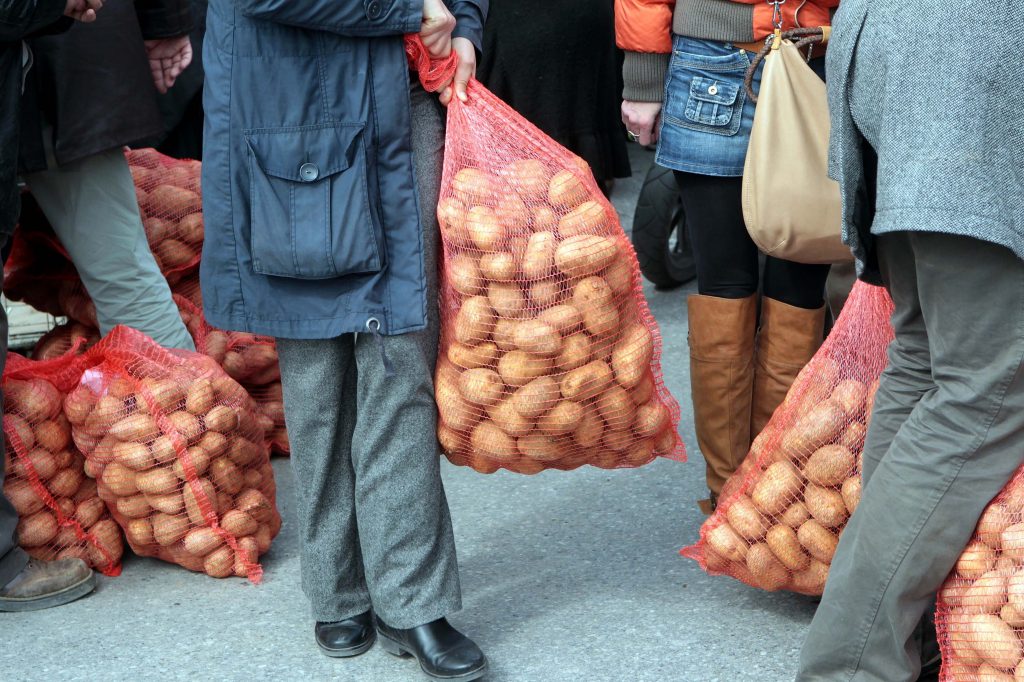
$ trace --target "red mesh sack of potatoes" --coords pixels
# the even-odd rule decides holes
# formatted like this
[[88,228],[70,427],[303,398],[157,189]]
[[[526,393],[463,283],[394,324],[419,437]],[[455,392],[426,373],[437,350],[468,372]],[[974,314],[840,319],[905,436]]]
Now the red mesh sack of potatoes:
[[64,356],[50,361],[36,362],[11,353],[3,376],[4,410],[4,433],[6,438],[4,492],[19,514],[17,533],[19,543],[30,556],[44,560],[78,557],[107,575],[119,575],[124,536],[98,495],[96,483],[84,475],[85,459],[73,443],[71,426],[64,415],[62,407],[66,393],[76,385],[82,369],[78,352],[81,341]]
[[939,593],[936,615],[936,626],[942,653],[941,679],[945,682],[980,682],[984,680],[1024,680],[1024,536],[1024,468],[1022,468],[983,512],[974,534]]
[[789,590],[811,595],[821,595],[841,530],[860,501],[860,460],[879,376],[887,364],[886,349],[893,336],[890,318],[893,306],[885,289],[858,282],[828,338],[810,363],[801,371],[784,401],[754,443],[741,468],[728,480],[715,513],[702,525],[699,542],[682,550],[683,555],[695,559],[708,573],[729,575],[754,587],[769,590]]
[[86,474],[96,479],[99,492],[137,554],[157,557],[214,577],[245,576],[257,583],[263,574],[256,558],[268,550],[282,523],[275,505],[275,481],[255,404],[241,387],[205,356],[181,351],[168,352],[140,333],[125,327],[117,327],[85,355],[87,368],[65,402],[65,413],[72,426],[75,441],[86,457]]
[[[686,458],[677,430],[679,407],[661,380],[659,331],[643,295],[635,255],[614,211],[598,187],[586,163],[553,141],[474,80],[468,87],[469,102],[453,101],[448,110],[444,164],[438,215],[443,243],[441,274],[441,346],[436,378],[440,444],[451,461],[487,473],[502,468],[528,474],[551,468],[568,470],[587,464],[606,468],[643,466],[657,455]],[[407,39],[408,52],[428,90],[443,81],[455,65],[430,63],[417,40]]]
[[32,359],[39,361],[52,360],[65,356],[74,349],[78,353],[84,352],[100,340],[99,330],[93,327],[72,320],[54,327],[37,341],[31,353]]
[[140,211],[148,242],[162,272],[171,284],[197,268],[200,259],[204,232],[200,186],[201,163],[193,160],[178,160],[163,155],[152,149],[129,150],[126,155],[135,184]]

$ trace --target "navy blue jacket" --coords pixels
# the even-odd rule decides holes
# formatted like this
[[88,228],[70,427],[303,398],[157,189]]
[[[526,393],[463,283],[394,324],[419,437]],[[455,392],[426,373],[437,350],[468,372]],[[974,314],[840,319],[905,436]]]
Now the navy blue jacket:
[[[426,323],[425,268],[424,260],[420,211],[436,211],[436,206],[418,206],[411,148],[409,74],[402,35],[420,31],[423,0],[211,0],[203,55],[206,72],[204,103],[206,116],[202,183],[206,234],[201,270],[206,317],[215,326],[287,338],[328,338],[378,327],[383,334],[397,334],[422,329]],[[487,0],[448,0],[460,24],[455,34],[470,37],[478,46]]]

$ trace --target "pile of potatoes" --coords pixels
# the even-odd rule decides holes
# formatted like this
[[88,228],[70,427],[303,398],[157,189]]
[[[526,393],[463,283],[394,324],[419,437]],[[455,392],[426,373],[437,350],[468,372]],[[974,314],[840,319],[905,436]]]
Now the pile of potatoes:
[[552,468],[639,466],[677,449],[678,438],[671,414],[655,382],[653,321],[635,292],[637,272],[633,252],[607,203],[594,197],[584,178],[584,166],[553,172],[539,160],[520,160],[493,172],[468,166],[455,173],[438,210],[444,244],[442,349],[436,375],[436,395],[440,417],[438,440],[451,460],[487,473],[503,467],[526,474]]
[[136,194],[148,242],[161,270],[170,281],[174,281],[197,267],[200,259],[204,233],[200,186],[201,163],[194,161],[180,161],[166,157],[151,149],[128,151],[127,157],[136,188]]
[[7,378],[4,383],[4,429],[6,437],[4,493],[19,514],[17,536],[20,546],[31,556],[44,560],[80,558],[91,566],[111,575],[118,573],[123,550],[123,534],[97,493],[97,484],[84,475],[85,460],[72,441],[72,429],[62,410],[63,395],[55,385],[43,378],[19,379]]
[[708,571],[727,573],[751,585],[767,590],[784,589],[811,595],[821,595],[841,531],[859,503],[861,491],[860,459],[877,385],[851,378],[840,379],[840,366],[828,357],[816,358],[805,369],[768,427],[757,437],[744,466],[730,480],[723,492],[723,502],[704,526],[696,554],[683,552],[702,560]]
[[132,365],[132,374],[120,369],[87,371],[79,385],[64,400],[64,411],[76,441],[86,457],[85,473],[96,480],[98,491],[123,529],[133,550],[143,556],[156,556],[213,577],[252,576],[258,556],[268,550],[282,523],[275,506],[275,482],[255,404],[238,383],[204,363],[167,369],[141,361]]
[[85,341],[79,348],[82,353],[100,340],[99,331],[94,327],[70,320],[68,322],[56,326],[41,337],[34,347],[31,354],[32,359],[42,361],[56,359],[68,353],[81,340]]
[[940,639],[945,645],[943,664],[944,679],[963,681],[987,680],[1011,682],[1024,679],[1024,547],[1024,480],[1020,471],[1006,489],[988,506],[979,520],[974,536],[964,550],[939,594],[939,606],[936,620]]

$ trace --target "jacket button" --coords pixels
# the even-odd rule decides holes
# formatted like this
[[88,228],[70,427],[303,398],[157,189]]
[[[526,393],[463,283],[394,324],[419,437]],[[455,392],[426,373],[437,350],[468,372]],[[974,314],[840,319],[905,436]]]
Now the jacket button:
[[302,180],[306,182],[311,182],[317,180],[319,176],[319,169],[315,164],[307,162],[302,164],[299,169],[299,174]]
[[381,3],[377,0],[372,0],[367,6],[366,11],[368,18],[372,20],[376,20],[381,16],[382,12],[382,7]]

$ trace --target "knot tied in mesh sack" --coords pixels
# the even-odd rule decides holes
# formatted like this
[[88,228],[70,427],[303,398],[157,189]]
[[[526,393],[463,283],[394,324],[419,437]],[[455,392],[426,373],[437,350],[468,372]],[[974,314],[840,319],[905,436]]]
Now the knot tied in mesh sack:
[[429,54],[421,39],[417,34],[405,36],[405,50],[410,65],[417,73],[424,89],[429,92],[437,92],[448,81],[454,76],[458,61],[458,55],[453,51],[444,59],[433,59]]

